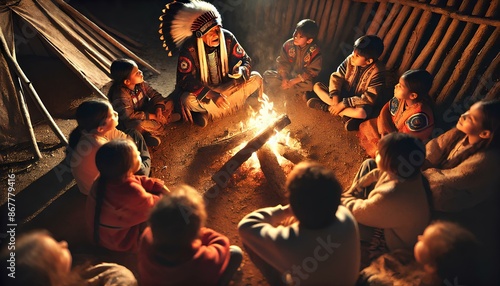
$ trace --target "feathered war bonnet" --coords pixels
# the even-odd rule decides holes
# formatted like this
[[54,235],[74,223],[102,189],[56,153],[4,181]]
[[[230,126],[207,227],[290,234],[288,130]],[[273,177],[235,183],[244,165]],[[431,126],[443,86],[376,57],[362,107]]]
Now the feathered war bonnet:
[[[201,37],[215,26],[222,26],[221,15],[213,5],[204,1],[194,0],[175,0],[172,2],[168,3],[162,11],[164,13],[159,17],[160,22],[159,31],[160,35],[160,40],[163,41],[163,47],[168,51],[168,55],[172,56],[178,53],[180,48],[186,40],[194,35],[196,38],[201,78],[204,83],[208,83],[208,70],[204,43]],[[219,35],[220,55],[221,59],[223,76],[227,76],[228,66],[228,61],[226,45],[224,35],[222,29]]]

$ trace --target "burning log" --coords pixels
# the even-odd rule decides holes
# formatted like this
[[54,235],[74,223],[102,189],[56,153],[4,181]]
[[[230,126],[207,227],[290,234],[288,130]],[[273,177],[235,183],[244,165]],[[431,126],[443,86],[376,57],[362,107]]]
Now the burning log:
[[289,118],[286,114],[281,116],[274,122],[253,138],[239,151],[224,164],[212,177],[212,179],[218,186],[223,187],[227,186],[227,184],[232,175],[244,162],[250,158],[252,154],[264,145],[274,134],[276,129],[278,132],[291,123]]
[[298,150],[291,148],[288,146],[281,143],[277,145],[277,149],[278,153],[286,159],[290,161],[295,164],[297,164],[307,159],[307,157]]
[[285,190],[286,176],[284,171],[280,165],[276,156],[272,150],[267,146],[265,145],[257,151],[257,156],[260,163],[261,169],[265,176],[270,187],[280,196],[284,196]]

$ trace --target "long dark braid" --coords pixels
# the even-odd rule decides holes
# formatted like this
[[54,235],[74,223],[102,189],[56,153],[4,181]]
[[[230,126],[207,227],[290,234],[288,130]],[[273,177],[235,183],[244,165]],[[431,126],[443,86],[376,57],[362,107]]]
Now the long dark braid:
[[130,171],[133,166],[134,152],[137,148],[132,140],[128,139],[116,139],[107,143],[100,147],[96,154],[96,165],[100,173],[100,175],[96,182],[94,187],[96,191],[96,201],[93,227],[94,233],[93,237],[96,244],[99,244],[99,229],[101,218],[102,208],[104,201],[108,183],[111,181],[119,179],[126,175]]
[[93,235],[94,241],[96,245],[98,245],[100,240],[99,229],[101,212],[106,190],[107,178],[102,176],[100,176],[97,181],[96,184],[96,201],[94,218],[93,229],[94,230]]

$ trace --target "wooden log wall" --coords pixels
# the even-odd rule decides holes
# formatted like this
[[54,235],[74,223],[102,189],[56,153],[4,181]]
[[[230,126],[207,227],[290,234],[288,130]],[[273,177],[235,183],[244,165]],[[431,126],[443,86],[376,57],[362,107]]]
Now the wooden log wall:
[[273,65],[283,42],[291,36],[297,22],[302,19],[309,18],[315,20],[319,26],[319,40],[323,49],[325,61],[321,80],[326,80],[330,74],[352,50],[353,41],[364,34],[376,34],[384,40],[385,49],[381,59],[397,78],[406,70],[420,68],[428,70],[435,78],[431,93],[439,112],[450,110],[457,113],[465,111],[471,103],[484,98],[499,98],[499,51],[500,44],[498,38],[500,30],[499,9],[499,0],[427,0],[423,1],[405,0],[254,0],[242,2],[241,8],[231,16],[244,23],[245,47],[254,59],[256,55],[258,69],[262,71]]

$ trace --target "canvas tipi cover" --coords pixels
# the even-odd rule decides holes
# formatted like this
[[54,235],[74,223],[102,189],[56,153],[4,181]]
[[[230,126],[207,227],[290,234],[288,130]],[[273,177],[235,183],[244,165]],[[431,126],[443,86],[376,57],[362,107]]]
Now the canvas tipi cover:
[[[29,118],[29,113],[23,113],[26,109],[26,97],[34,98],[33,102],[37,102],[36,86],[32,85],[19,64],[17,55],[22,50],[39,55],[49,52],[63,62],[74,72],[81,81],[98,95],[104,96],[100,89],[111,80],[108,75],[109,68],[113,60],[120,57],[128,57],[156,73],[157,71],[139,58],[90,21],[68,4],[61,0],[0,0],[0,140],[0,150],[4,149],[17,144],[30,141],[35,145],[34,133],[30,135],[31,124]],[[43,111],[43,98],[39,102]],[[50,71],[46,71],[46,76],[50,77]],[[49,113],[45,112],[48,117],[52,120]],[[65,141],[61,134],[57,135]]]

